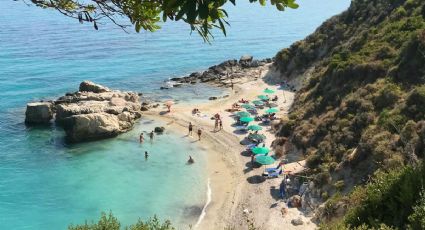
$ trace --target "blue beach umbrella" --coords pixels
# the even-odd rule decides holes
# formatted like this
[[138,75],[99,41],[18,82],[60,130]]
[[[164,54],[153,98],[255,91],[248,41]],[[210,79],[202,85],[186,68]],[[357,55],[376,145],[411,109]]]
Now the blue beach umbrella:
[[269,100],[269,97],[265,95],[259,95],[258,98],[262,100]]
[[263,92],[267,94],[271,94],[275,93],[275,91],[270,89],[266,88]]
[[250,117],[241,117],[240,120],[242,122],[249,122],[254,121],[254,118]]
[[247,127],[248,130],[255,131],[259,131],[263,129],[261,126],[257,125],[251,125]]
[[269,114],[278,112],[279,110],[276,108],[270,108],[271,109],[267,109],[265,112]]
[[255,157],[255,161],[260,164],[263,165],[270,165],[274,163],[275,163],[275,159],[273,157],[265,155],[259,155]]
[[248,104],[244,104],[242,105],[241,106],[241,107],[247,109],[247,110],[254,109],[256,108],[252,105]]
[[264,105],[264,102],[259,100],[256,100],[252,102],[254,105]]
[[265,155],[269,153],[270,149],[269,149],[265,147],[256,147],[251,150],[255,155],[257,155],[261,154]]
[[249,117],[250,115],[250,113],[243,111],[236,113],[237,116],[242,117]]

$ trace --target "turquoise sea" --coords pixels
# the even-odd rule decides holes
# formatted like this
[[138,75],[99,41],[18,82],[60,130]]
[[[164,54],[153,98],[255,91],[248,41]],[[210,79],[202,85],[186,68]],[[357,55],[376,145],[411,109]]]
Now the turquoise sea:
[[[231,26],[226,37],[218,33],[211,45],[205,44],[197,34],[190,35],[189,27],[181,23],[166,23],[160,31],[153,33],[126,33],[110,24],[100,26],[100,30],[96,31],[88,24],[80,24],[55,12],[27,6],[23,1],[0,0],[0,229],[41,229],[50,230],[65,229],[71,223],[78,223],[97,218],[101,211],[112,211],[125,224],[134,223],[139,217],[146,218],[156,214],[163,219],[170,219],[182,229],[195,222],[206,200],[207,180],[205,151],[182,134],[169,132],[156,138],[153,143],[138,144],[137,137],[139,132],[152,130],[159,123],[144,119],[130,132],[113,139],[73,145],[65,145],[62,130],[53,125],[46,127],[26,127],[23,122],[26,102],[53,98],[77,89],[80,82],[87,79],[117,89],[137,91],[156,98],[171,98],[193,103],[221,93],[220,89],[202,85],[192,88],[164,91],[158,89],[162,81],[174,76],[179,76],[203,69],[227,59],[239,58],[242,54],[250,54],[257,58],[273,57],[277,51],[313,32],[324,20],[346,9],[350,0],[299,0],[300,9],[279,12],[269,7],[261,7],[257,4],[251,5],[246,1],[237,1],[238,7],[228,6]],[[198,161],[195,165],[185,165],[189,153]],[[144,160],[144,151],[150,151],[149,160]]]

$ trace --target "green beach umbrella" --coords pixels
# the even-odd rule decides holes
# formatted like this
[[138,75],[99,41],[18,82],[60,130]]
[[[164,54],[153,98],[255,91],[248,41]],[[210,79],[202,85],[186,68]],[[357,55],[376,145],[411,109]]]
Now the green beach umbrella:
[[268,94],[272,94],[276,92],[275,91],[267,88],[264,90],[264,93]]
[[262,134],[249,134],[248,137],[250,139],[258,140],[260,141],[266,139],[266,136]]
[[249,104],[244,104],[240,106],[243,108],[248,109],[255,109],[255,107]]
[[236,113],[237,116],[242,117],[249,117],[250,115],[250,113],[243,111]]
[[256,147],[251,150],[255,155],[261,154],[265,155],[263,154],[268,154],[270,150],[268,148],[264,147]]
[[264,102],[259,100],[256,100],[252,102],[254,105],[264,105]]
[[262,100],[268,100],[269,99],[268,96],[264,95],[259,95],[258,98]]
[[246,128],[249,130],[254,131],[258,131],[262,130],[262,127],[258,125],[251,125]]
[[242,122],[249,122],[254,121],[254,118],[250,117],[241,117],[240,120]]
[[278,112],[279,110],[276,108],[270,108],[271,109],[267,109],[265,112],[269,114]]
[[260,164],[265,165],[269,165],[275,163],[275,159],[273,157],[264,155],[258,155],[257,157],[256,155],[255,161]]

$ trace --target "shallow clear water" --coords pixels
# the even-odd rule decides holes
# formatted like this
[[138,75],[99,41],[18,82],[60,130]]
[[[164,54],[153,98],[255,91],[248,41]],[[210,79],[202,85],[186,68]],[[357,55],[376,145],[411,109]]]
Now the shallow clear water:
[[[55,127],[28,128],[23,125],[25,104],[29,101],[56,97],[70,91],[75,91],[82,80],[88,79],[117,89],[132,90],[163,99],[170,98],[192,102],[206,99],[212,95],[223,94],[222,90],[205,86],[189,87],[168,91],[159,90],[162,81],[170,77],[183,75],[206,68],[226,59],[237,58],[244,54],[251,54],[258,58],[273,57],[277,51],[306,36],[326,19],[348,8],[349,0],[299,0],[301,7],[297,10],[289,10],[282,13],[267,7],[263,8],[243,1],[238,2],[238,7],[228,7],[231,26],[225,39],[219,32],[211,45],[205,44],[197,34],[191,35],[187,26],[181,23],[164,24],[162,30],[154,33],[128,34],[111,25],[102,25],[97,32],[89,26],[61,16],[55,12],[27,6],[21,1],[0,0],[0,112],[3,116],[0,120],[0,229],[64,229],[70,222],[79,223],[87,219],[97,218],[101,210],[111,210],[125,223],[135,222],[139,216],[143,218],[157,214],[162,218],[169,218],[181,225],[196,222],[196,216],[205,199],[206,181],[204,152],[180,134],[171,133],[158,137],[153,146],[147,143],[142,146],[137,142],[138,131],[151,129],[156,124],[141,124],[133,131],[114,139],[68,146],[63,143],[63,132]],[[189,153],[199,159],[193,167],[184,165]],[[146,148],[152,154],[146,162],[143,154]]]

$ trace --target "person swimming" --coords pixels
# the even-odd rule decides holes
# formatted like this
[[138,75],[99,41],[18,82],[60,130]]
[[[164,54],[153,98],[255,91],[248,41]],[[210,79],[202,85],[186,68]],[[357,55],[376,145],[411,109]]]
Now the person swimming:
[[189,158],[187,162],[189,164],[193,164],[194,162],[194,160],[190,155]]
[[145,151],[145,160],[147,160],[149,155],[147,151]]

